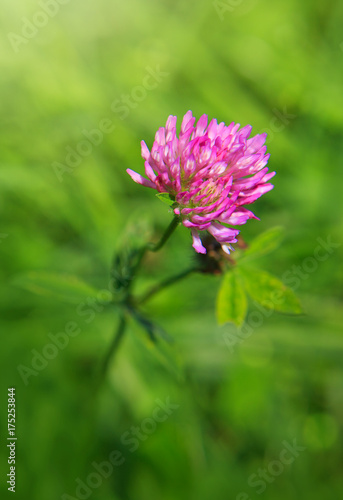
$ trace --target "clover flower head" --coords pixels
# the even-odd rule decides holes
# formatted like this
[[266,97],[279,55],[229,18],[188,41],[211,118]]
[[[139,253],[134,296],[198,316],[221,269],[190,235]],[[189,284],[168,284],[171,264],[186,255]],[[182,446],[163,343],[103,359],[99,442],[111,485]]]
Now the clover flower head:
[[222,122],[218,124],[215,118],[208,124],[207,115],[202,115],[197,123],[190,110],[183,117],[179,137],[176,131],[177,116],[169,116],[166,125],[157,131],[151,152],[142,140],[142,156],[145,161],[145,170],[146,178],[130,169],[126,171],[136,183],[155,189],[160,193],[168,193],[172,200],[174,213],[179,216],[184,226],[191,229],[194,249],[199,253],[207,253],[200,238],[199,231],[207,231],[219,242],[226,253],[233,249],[231,244],[237,242],[238,230],[227,226],[243,225],[250,218],[258,219],[252,212],[242,206],[252,203],[274,187],[268,182],[276,173],[268,171],[267,163],[269,156],[264,145],[267,134],[259,134],[249,138],[252,127],[247,125],[240,129],[240,125],[233,122],[227,126]]

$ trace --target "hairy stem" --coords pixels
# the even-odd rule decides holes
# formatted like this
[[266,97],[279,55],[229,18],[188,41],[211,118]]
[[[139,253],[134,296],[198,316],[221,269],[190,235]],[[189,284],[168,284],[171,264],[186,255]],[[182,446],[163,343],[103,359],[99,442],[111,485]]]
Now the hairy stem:
[[[148,250],[153,252],[157,252],[161,248],[162,248],[177,227],[180,221],[180,217],[174,214],[174,217],[162,236],[158,242],[154,243],[150,242],[143,246],[140,250],[134,270],[134,275],[136,274],[138,269],[145,254]],[[132,282],[128,288],[128,292],[132,285]]]
[[108,350],[102,364],[101,371],[101,378],[104,378],[107,372],[109,365],[117,351],[120,345],[124,335],[126,328],[126,319],[124,314],[122,313],[120,316],[118,325],[115,334]]
[[[102,363],[99,381],[100,383],[105,378],[109,365],[117,351],[120,345],[126,329],[126,323],[125,312],[122,310],[119,320],[115,335]],[[139,251],[136,263],[135,263],[133,276],[135,276],[137,271],[146,252],[147,251],[157,252],[166,242],[175,230],[180,222],[180,217],[175,215],[173,219],[160,239],[157,243],[148,243],[142,247]],[[143,296],[137,303],[138,304],[144,302],[160,290],[186,276],[195,269],[190,269],[178,275],[168,279],[157,285]],[[131,302],[130,297],[130,289],[134,280],[131,280],[129,284],[126,287],[126,291],[125,298],[121,301],[123,306],[132,314],[129,304]]]
[[198,267],[193,267],[188,269],[187,269],[176,275],[170,277],[162,281],[154,286],[135,302],[137,306],[140,305],[147,301],[153,296],[163,289],[175,283],[176,282],[181,280],[189,275],[194,272],[202,270]]
[[145,248],[147,250],[154,252],[158,251],[159,249],[163,247],[163,246],[172,234],[177,227],[180,221],[180,220],[179,216],[175,215],[173,219],[162,236],[160,240],[156,243],[148,243]]

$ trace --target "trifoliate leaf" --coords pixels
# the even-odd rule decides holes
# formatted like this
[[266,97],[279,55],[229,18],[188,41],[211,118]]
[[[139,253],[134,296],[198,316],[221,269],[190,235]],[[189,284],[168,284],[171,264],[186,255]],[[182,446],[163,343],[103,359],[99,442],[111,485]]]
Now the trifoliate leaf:
[[247,298],[240,277],[236,273],[234,269],[225,274],[217,297],[216,308],[217,320],[220,325],[231,322],[239,326],[243,324],[247,310]]
[[251,298],[266,308],[274,310],[279,312],[293,314],[302,314],[302,308],[300,302],[292,289],[283,284],[279,279],[265,271],[243,266],[237,270],[242,278],[244,286]]
[[244,252],[240,260],[241,262],[246,259],[247,260],[251,260],[267,254],[278,248],[283,238],[284,230],[282,226],[277,226],[262,233],[255,238]]

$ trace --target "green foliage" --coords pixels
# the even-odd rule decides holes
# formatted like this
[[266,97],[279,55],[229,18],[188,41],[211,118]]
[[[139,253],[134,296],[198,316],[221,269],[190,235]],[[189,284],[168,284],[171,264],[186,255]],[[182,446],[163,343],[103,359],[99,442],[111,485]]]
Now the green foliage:
[[248,308],[246,295],[248,294],[252,299],[264,307],[281,313],[290,314],[301,314],[303,311],[299,300],[293,290],[283,284],[279,279],[265,271],[258,269],[241,265],[227,271],[224,276],[217,297],[216,306],[217,320],[220,325],[231,322],[238,326],[242,325],[246,316]]
[[168,342],[172,342],[172,338],[165,332],[163,328],[156,324],[152,321],[142,315],[139,311],[134,308],[131,308],[130,312],[132,316],[137,322],[147,333],[149,338],[153,343],[157,343],[158,339],[161,338]]
[[224,276],[217,296],[216,309],[218,323],[222,325],[228,322],[232,322],[238,326],[240,326],[244,321],[247,310],[247,303],[246,294],[239,275],[234,271],[228,271]]
[[245,250],[240,259],[240,262],[243,262],[247,260],[252,260],[265,255],[275,250],[279,247],[284,236],[284,228],[280,226],[275,227],[267,230],[258,235],[250,244],[246,250]]
[[255,301],[264,307],[278,312],[290,314],[302,314],[302,308],[299,300],[293,290],[286,286],[276,277],[263,270],[247,266],[246,261],[254,260],[273,251],[278,248],[282,240],[284,231],[282,227],[278,226],[270,229],[262,233],[255,238],[249,246],[238,255],[238,265],[233,269],[229,269],[224,276],[217,298],[217,320],[220,325],[231,322],[240,327],[243,323],[248,309],[246,296],[247,294]]
[[13,279],[13,284],[36,294],[43,295],[73,303],[79,303],[82,299],[98,297],[99,291],[75,276],[63,274],[57,274],[46,272],[33,271],[18,276]]
[[184,373],[182,363],[182,355],[176,345],[168,335],[163,330],[160,326],[156,325],[149,321],[146,320],[139,323],[148,334],[143,336],[136,333],[134,339],[143,355],[148,356],[148,360],[155,364],[159,369],[162,367],[180,382],[184,379]]
[[117,299],[122,295],[124,296],[131,284],[136,272],[137,267],[141,259],[143,248],[133,248],[127,247],[117,252],[114,257],[111,272],[111,283]]
[[[341,243],[343,203],[341,180],[343,159],[342,2],[280,1],[209,2],[204,0],[63,2],[2,0],[0,14],[1,42],[0,201],[1,214],[0,239],[0,328],[3,342],[0,351],[1,498],[7,499],[8,450],[6,446],[7,388],[14,385],[17,393],[17,491],[13,498],[33,500],[86,497],[88,490],[76,494],[77,480],[97,483],[93,462],[104,463],[113,450],[121,449],[126,460],[88,496],[92,500],[156,499],[173,500],[243,499],[288,500],[295,498],[337,500],[343,490],[342,462],[343,380],[342,246],[314,261],[318,237]],[[259,327],[237,331],[234,325],[215,326],[213,307],[221,277],[197,273],[167,289],[142,306],[142,316],[151,318],[174,338],[174,346],[159,338],[154,344],[138,321],[129,321],[129,330],[96,398],[92,393],[95,371],[110,346],[117,317],[110,307],[106,315],[97,301],[88,307],[84,288],[76,293],[85,306],[32,294],[12,284],[13,277],[39,269],[49,274],[82,276],[97,289],[107,288],[114,254],[157,239],[170,221],[170,215],[151,190],[135,185],[125,171],[127,167],[144,173],[139,143],[143,138],[150,149],[155,133],[170,114],[180,117],[190,108],[198,118],[204,113],[220,121],[252,124],[253,133],[268,132],[269,167],[277,172],[274,189],[250,207],[261,221],[252,220],[240,228],[243,239],[250,243],[268,227],[285,226],[284,243],[266,256],[267,241],[262,242],[260,255],[249,247],[233,272],[245,287],[241,266],[259,261],[272,274],[282,278],[287,271],[307,314],[296,316],[257,310],[265,319]],[[160,253],[147,255],[137,280],[137,295],[192,264],[194,257],[189,231],[181,225]],[[31,367],[43,352],[54,354],[52,334],[61,341],[69,323],[77,323],[80,333],[33,375],[25,386],[17,366]],[[284,441],[294,442],[307,448],[277,475],[277,464]],[[168,398],[180,407],[152,430],[150,419],[159,401]],[[180,360],[184,380],[173,377],[155,353],[161,347]],[[91,137],[98,145],[83,142],[105,119],[110,120],[114,131]],[[267,487],[261,496],[247,481],[263,469],[270,481],[254,478]],[[13,50],[7,33],[28,34],[17,53]],[[72,167],[66,163],[67,148],[86,153]],[[154,232],[138,238],[137,226],[150,218]],[[122,441],[128,433],[140,443],[134,453]],[[59,180],[52,166],[56,161],[69,167]],[[225,335],[234,335],[237,342],[231,353]],[[130,432],[147,426],[141,440]],[[157,81],[145,68],[165,73]],[[33,18],[43,27],[34,32]],[[133,239],[125,234],[128,221]]]
[[279,312],[293,314],[301,314],[302,310],[301,305],[299,300],[293,291],[274,276],[265,271],[249,267],[240,266],[236,272],[242,277],[245,289],[253,300],[257,302],[267,309],[271,309]]

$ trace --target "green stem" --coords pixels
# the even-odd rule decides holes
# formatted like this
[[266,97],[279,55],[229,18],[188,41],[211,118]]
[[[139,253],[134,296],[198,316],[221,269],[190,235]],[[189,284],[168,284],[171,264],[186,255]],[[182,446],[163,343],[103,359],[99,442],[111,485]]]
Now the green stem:
[[[101,370],[99,380],[100,384],[106,375],[109,365],[118,349],[124,335],[126,327],[126,321],[125,314],[123,311],[120,315],[119,323],[114,337],[101,366]],[[134,276],[147,250],[154,252],[158,251],[166,242],[175,230],[180,222],[180,216],[175,215],[173,219],[160,239],[157,243],[148,243],[140,249],[134,271]],[[141,303],[147,300],[161,289],[186,276],[195,269],[193,269],[182,272],[181,274],[168,279],[156,286],[145,295],[138,303]],[[130,294],[130,289],[132,285],[132,280],[126,288],[126,293],[125,298],[120,302],[129,310],[127,311],[132,313],[129,306]]]
[[118,349],[123,338],[125,332],[126,326],[126,319],[124,314],[120,314],[119,323],[117,327],[116,332],[104,359],[101,369],[101,378],[104,378],[107,372],[109,365]]
[[180,221],[180,220],[179,216],[175,215],[173,219],[162,236],[159,242],[155,243],[148,243],[145,248],[145,250],[149,250],[153,252],[155,252],[162,248],[163,246],[172,234],[177,227]]
[[[135,266],[133,274],[134,276],[137,272],[137,271],[146,252],[147,251],[157,252],[167,241],[177,227],[180,221],[180,216],[175,215],[171,222],[162,236],[160,240],[156,243],[149,242],[141,248]],[[127,289],[128,295],[132,284],[131,282]]]
[[163,289],[186,277],[190,274],[202,270],[198,267],[194,267],[187,269],[176,275],[170,277],[162,281],[153,287],[149,290],[140,298],[134,303],[139,306],[148,300],[154,295]]

